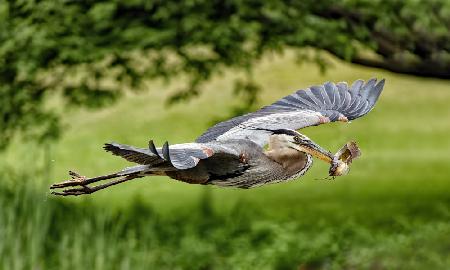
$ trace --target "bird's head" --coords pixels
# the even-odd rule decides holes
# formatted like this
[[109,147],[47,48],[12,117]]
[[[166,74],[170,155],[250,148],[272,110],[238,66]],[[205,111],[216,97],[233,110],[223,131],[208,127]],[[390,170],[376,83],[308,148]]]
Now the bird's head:
[[339,176],[344,175],[348,173],[348,165],[340,160],[334,155],[328,151],[324,149],[308,137],[296,131],[292,130],[277,130],[272,136],[272,141],[276,141],[278,147],[289,148],[312,155],[312,156],[324,161],[331,165],[330,172],[330,176]]
[[271,139],[272,145],[275,145],[279,148],[289,148],[294,149],[301,152],[307,153],[313,156],[325,161],[329,163],[333,160],[333,156],[330,152],[325,150],[306,136],[296,131],[292,130],[277,130],[274,131]]

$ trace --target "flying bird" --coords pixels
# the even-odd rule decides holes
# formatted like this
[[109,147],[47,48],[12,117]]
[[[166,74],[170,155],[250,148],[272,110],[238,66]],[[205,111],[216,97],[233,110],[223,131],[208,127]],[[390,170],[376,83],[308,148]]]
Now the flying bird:
[[[370,79],[366,82],[357,79],[350,87],[344,82],[335,83],[329,82],[297,91],[255,112],[236,117],[213,126],[197,138],[195,142],[171,145],[167,142],[161,147],[156,147],[153,141],[149,141],[147,149],[115,143],[106,143],[103,149],[138,165],[114,173],[91,178],[87,178],[74,172],[69,172],[73,179],[51,185],[52,194],[65,196],[89,194],[108,187],[134,179],[149,176],[165,176],[191,184],[214,185],[225,187],[251,188],[268,184],[289,181],[304,175],[311,166],[315,157],[330,164],[329,175],[334,178],[348,173],[350,163],[361,154],[355,142],[346,143],[336,154],[332,154],[304,135],[295,130],[303,128],[338,121],[346,122],[360,117],[372,110],[382,91],[385,80]],[[92,183],[109,179],[115,179],[92,187]]]

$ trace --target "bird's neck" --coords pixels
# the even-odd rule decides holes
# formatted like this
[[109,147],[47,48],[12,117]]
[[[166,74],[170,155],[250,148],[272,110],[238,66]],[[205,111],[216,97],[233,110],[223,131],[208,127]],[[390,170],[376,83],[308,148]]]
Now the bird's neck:
[[279,144],[273,144],[269,143],[269,148],[264,152],[267,157],[273,161],[281,165],[283,168],[286,174],[294,174],[303,169],[307,166],[307,160],[308,162],[307,154],[303,152],[300,152],[294,149],[283,146]]

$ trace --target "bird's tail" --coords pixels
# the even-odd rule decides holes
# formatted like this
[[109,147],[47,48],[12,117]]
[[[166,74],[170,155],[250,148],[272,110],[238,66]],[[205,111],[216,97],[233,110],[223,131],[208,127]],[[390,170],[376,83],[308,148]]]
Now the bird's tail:
[[169,150],[169,143],[166,141],[161,148],[156,148],[152,140],[150,140],[149,143],[148,148],[141,148],[115,143],[109,143],[105,144],[104,149],[131,162],[158,168],[164,171],[167,170],[183,170],[195,167],[200,160],[208,158],[214,154],[214,150],[206,145],[197,143],[187,143],[171,145]]
[[106,143],[103,148],[107,151],[112,153],[114,155],[119,156],[131,162],[132,162],[144,165],[155,166],[163,164],[166,160],[160,156],[155,147],[152,140],[151,142],[150,140],[148,149],[131,146],[112,142],[113,143]]

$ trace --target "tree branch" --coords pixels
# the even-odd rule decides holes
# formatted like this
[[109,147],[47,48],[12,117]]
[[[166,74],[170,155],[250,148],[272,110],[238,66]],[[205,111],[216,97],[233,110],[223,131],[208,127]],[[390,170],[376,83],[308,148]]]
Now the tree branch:
[[[374,59],[363,57],[359,55],[353,56],[350,60],[350,62],[361,65],[385,69],[397,73],[406,74],[424,77],[431,77],[445,79],[450,79],[450,61],[446,58],[437,58],[432,56],[447,51],[443,48],[436,47],[433,42],[436,38],[425,33],[417,33],[413,30],[410,30],[410,35],[407,40],[403,40],[388,29],[377,30],[375,24],[377,19],[374,15],[361,13],[357,10],[350,10],[337,6],[331,6],[323,10],[317,11],[314,13],[320,17],[333,20],[342,19],[346,21],[348,25],[348,30],[351,34],[357,28],[363,26],[373,30],[370,34],[371,39],[375,42],[376,46],[374,50],[380,57],[380,59]],[[327,51],[345,61],[349,61],[348,57],[346,58],[333,48],[323,48]],[[397,57],[406,53],[413,55],[418,61],[411,61],[405,57]]]
[[403,61],[389,60],[382,60],[370,59],[362,57],[354,57],[351,61],[352,63],[370,67],[380,68],[397,73],[407,74],[416,76],[437,78],[444,79],[450,79],[450,65],[447,63],[438,62],[434,61],[422,61],[415,64],[411,63],[407,64]]

